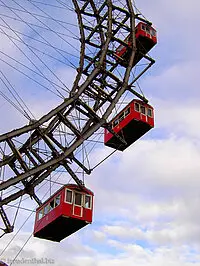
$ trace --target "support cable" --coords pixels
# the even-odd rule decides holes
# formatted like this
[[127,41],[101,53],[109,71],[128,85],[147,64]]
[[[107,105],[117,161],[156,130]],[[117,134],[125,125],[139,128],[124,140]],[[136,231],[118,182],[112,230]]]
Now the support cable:
[[[59,80],[64,87],[66,87],[66,86],[55,74],[47,65],[31,48],[27,46],[26,42],[15,32],[14,32],[10,26],[4,19],[0,17],[0,18],[9,28],[22,42],[34,55],[52,74]],[[11,38],[10,40],[18,49],[26,58],[39,72],[44,78],[45,76],[42,72],[30,58],[25,53]],[[62,94],[50,83],[59,94],[64,98]],[[15,12],[11,10],[13,13],[23,21]],[[0,1],[1,2],[7,7],[3,1],[1,0]],[[24,23],[27,24],[27,22]],[[68,87],[67,89],[69,90]]]
[[12,226],[14,227],[17,217],[20,207],[22,201],[22,197],[21,195],[20,199],[17,209],[16,213],[15,214],[15,215]]
[[[9,85],[12,89],[12,90],[7,86],[6,86],[9,91],[14,98],[17,102],[24,112],[25,116],[30,120],[31,120],[31,118],[24,108],[25,107],[32,117],[33,118],[35,118],[33,114],[30,109],[29,109],[27,105],[20,96],[18,92],[16,91],[14,87],[9,81],[2,71],[0,69],[0,72]],[[13,94],[15,93],[17,96],[17,97]],[[14,93],[12,91],[13,89]],[[19,100],[17,98],[18,96]],[[22,104],[20,102],[21,100]],[[23,103],[24,107],[22,105]]]
[[[60,52],[66,53],[66,54],[76,58],[79,59],[79,56],[76,55],[57,47],[53,46],[53,45],[42,41],[33,37],[18,30],[14,30],[13,28],[13,32],[16,33],[17,33],[25,37],[31,39],[29,40],[34,40],[34,41],[47,46],[53,48],[54,50],[58,50]],[[14,40],[18,41],[19,43],[20,41],[20,40],[8,34],[5,34]],[[1,24],[0,25],[0,26],[6,29],[9,29],[9,27],[5,25]],[[63,56],[65,59],[67,62],[67,58]],[[32,49],[33,47],[29,45]],[[23,41],[20,42],[23,43]],[[1,17],[1,13],[0,15]]]
[[[52,31],[51,30],[51,28],[42,21],[36,17],[30,12],[14,0],[11,0],[14,2],[24,10],[28,13],[27,14],[31,15],[33,17],[42,24],[48,28],[48,30]],[[79,50],[73,46],[70,42],[67,41],[58,34],[55,32],[54,32],[57,36],[70,46],[78,52],[79,52]],[[22,22],[23,22],[27,25],[34,31],[43,39],[44,39],[43,36],[36,31],[25,21],[20,17],[12,11],[12,12],[20,18]],[[72,66],[72,67],[76,68],[76,66],[72,63],[70,62]],[[45,41],[47,41],[46,39]],[[2,0],[1,1],[2,3]]]
[[115,150],[113,151],[107,156],[97,164],[90,170],[92,171],[100,165],[111,156],[118,150]]

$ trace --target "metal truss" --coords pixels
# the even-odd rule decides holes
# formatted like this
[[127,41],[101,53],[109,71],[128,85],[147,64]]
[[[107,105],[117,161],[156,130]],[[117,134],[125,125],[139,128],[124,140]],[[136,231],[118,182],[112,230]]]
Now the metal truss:
[[148,64],[137,76],[131,75],[134,58],[136,50],[136,43],[133,37],[132,52],[127,68],[123,67],[115,60],[114,53],[117,47],[123,42],[124,37],[131,33],[135,37],[135,16],[131,0],[117,1],[107,0],[103,1],[87,0],[72,0],[77,16],[78,22],[80,29],[80,59],[76,77],[73,84],[69,97],[64,100],[61,104],[38,120],[29,122],[30,124],[18,129],[15,129],[0,136],[0,168],[4,172],[6,177],[0,184],[0,191],[9,191],[8,189],[18,184],[21,188],[16,192],[8,192],[6,197],[0,199],[0,213],[3,218],[6,227],[5,232],[10,232],[11,227],[4,211],[3,206],[17,199],[23,195],[28,193],[40,205],[40,201],[34,192],[34,188],[47,178],[54,171],[62,166],[80,187],[85,186],[75,171],[75,167],[79,167],[84,173],[89,175],[91,171],[79,158],[76,152],[79,147],[100,128],[104,127],[111,131],[108,127],[107,120],[112,111],[122,95],[127,91],[130,91],[141,99],[147,100],[133,89],[134,82],[155,62],[150,58]]

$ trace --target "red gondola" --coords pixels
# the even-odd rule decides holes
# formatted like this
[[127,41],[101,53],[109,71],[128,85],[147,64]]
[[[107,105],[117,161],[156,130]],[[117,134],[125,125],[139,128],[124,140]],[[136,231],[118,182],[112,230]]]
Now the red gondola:
[[153,107],[147,104],[142,101],[134,99],[109,123],[112,128],[112,130],[125,140],[127,144],[123,144],[116,136],[111,133],[105,128],[104,135],[104,143],[105,145],[116,149],[122,151],[125,149],[142,136],[149,130],[154,127],[154,111]]
[[8,266],[5,262],[1,261],[0,262],[0,266]]
[[[147,24],[143,22],[139,22],[135,29],[136,44],[136,48],[137,48],[134,60],[133,65],[134,66],[141,60],[146,53],[148,53],[157,42],[157,34],[155,29]],[[128,35],[124,41],[127,45],[128,46],[124,46],[122,43],[116,50],[116,51],[115,55],[116,59],[121,65],[126,66],[128,64],[131,52],[131,44],[130,35]]]
[[92,222],[93,204],[93,192],[86,188],[81,190],[78,185],[72,184],[68,184],[63,187],[52,196],[36,210],[36,215],[34,231],[34,236],[36,237],[54,241],[59,242],[66,237],[77,231],[88,224]]

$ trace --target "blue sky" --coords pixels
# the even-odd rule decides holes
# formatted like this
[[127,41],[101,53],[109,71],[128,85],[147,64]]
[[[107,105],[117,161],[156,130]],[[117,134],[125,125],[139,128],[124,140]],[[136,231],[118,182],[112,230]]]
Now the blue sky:
[[[200,96],[199,86],[200,82],[199,68],[200,58],[198,47],[200,39],[198,34],[200,19],[198,14],[200,6],[199,1],[195,0],[187,2],[179,0],[173,1],[156,0],[152,1],[141,0],[136,2],[137,6],[148,19],[152,21],[158,32],[158,43],[149,55],[156,59],[156,63],[144,77],[140,79],[140,85],[146,96],[155,108],[156,121],[154,129],[122,153],[117,153],[98,168],[88,177],[86,183],[95,193],[95,207],[93,224],[76,233],[59,244],[37,239],[32,237],[19,257],[30,258],[50,258],[55,261],[55,265],[82,266],[130,266],[200,266],[200,219],[199,210],[200,198],[199,193],[200,181],[199,177],[200,169],[200,110],[198,100]],[[17,86],[34,113],[38,117],[56,105],[60,100],[51,94],[37,88],[37,93],[34,89],[32,83],[28,91],[23,89],[28,84],[23,82],[23,86]],[[7,118],[1,116],[0,133],[28,122],[25,119],[0,98],[0,111],[7,113]],[[34,222],[33,214],[26,224],[5,252],[3,258],[14,258],[20,248],[29,237],[32,231]],[[60,67],[56,70],[68,85],[72,84],[74,72],[71,68]],[[31,213],[24,211],[20,211],[20,217],[17,221],[15,233]],[[0,249],[4,248],[14,234],[10,234],[1,239]],[[107,152],[102,145],[93,155],[97,157]],[[27,202],[22,206],[33,208],[32,202]],[[14,53],[13,47],[4,45],[4,48]],[[21,84],[19,79],[17,84]]]

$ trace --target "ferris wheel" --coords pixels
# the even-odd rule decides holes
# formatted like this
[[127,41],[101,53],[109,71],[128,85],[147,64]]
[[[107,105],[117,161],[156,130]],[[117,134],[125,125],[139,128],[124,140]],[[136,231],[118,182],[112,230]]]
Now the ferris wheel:
[[[85,186],[86,176],[91,174],[93,170],[116,151],[123,151],[148,131],[154,126],[154,110],[145,97],[138,86],[137,81],[155,62],[148,54],[157,42],[157,34],[151,23],[138,13],[131,0],[74,0],[70,1],[58,0],[19,0],[0,0],[0,31],[2,39],[7,44],[0,49],[0,80],[2,89],[0,95],[19,112],[26,118],[26,124],[18,128],[0,132],[0,211],[2,236],[7,233],[13,232],[18,211],[27,198],[35,201],[39,206],[36,212],[36,220],[34,234],[37,237],[58,241],[92,222],[93,199],[94,193]],[[28,97],[24,100],[24,90],[32,93],[35,109],[50,110],[38,117],[42,112],[35,113],[30,106],[31,101]],[[12,221],[9,217],[9,207],[16,206],[16,211]],[[106,152],[101,156],[95,156],[95,151],[105,146]],[[46,108],[46,102],[51,101],[50,95],[56,98],[53,106]],[[51,196],[43,198],[46,187],[51,190]],[[69,230],[64,234],[60,229],[66,222]],[[58,229],[52,236],[49,232],[55,225]],[[5,118],[5,114],[1,111],[1,116]],[[48,223],[46,218],[48,214]]]

